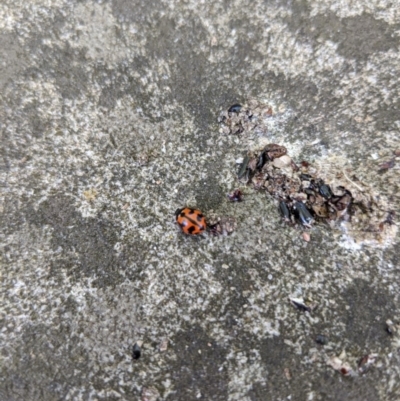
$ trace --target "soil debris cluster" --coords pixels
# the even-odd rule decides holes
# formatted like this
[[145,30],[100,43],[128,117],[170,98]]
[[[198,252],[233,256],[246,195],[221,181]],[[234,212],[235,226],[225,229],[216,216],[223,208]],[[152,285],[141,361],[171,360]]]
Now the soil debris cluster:
[[[395,222],[395,213],[391,208],[388,200],[362,181],[345,166],[345,162],[338,158],[328,158],[321,161],[293,160],[284,144],[269,143],[265,146],[248,151],[239,166],[237,175],[240,182],[250,186],[257,191],[264,191],[274,199],[284,220],[292,226],[301,225],[308,228],[317,223],[325,223],[334,228],[339,228],[356,243],[370,243],[386,245],[395,237],[397,226]],[[272,107],[252,101],[249,106],[234,105],[220,114],[219,122],[225,127],[221,130],[227,134],[241,134],[243,139],[256,129],[264,133],[263,120],[272,116]]]

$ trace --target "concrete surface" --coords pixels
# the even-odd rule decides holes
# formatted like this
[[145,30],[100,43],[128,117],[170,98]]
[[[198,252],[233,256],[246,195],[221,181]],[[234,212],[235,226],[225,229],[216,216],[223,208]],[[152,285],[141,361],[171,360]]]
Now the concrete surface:
[[[387,318],[395,324],[400,320],[399,236],[379,244],[354,244],[338,230],[319,224],[310,231],[311,242],[302,240],[302,229],[283,225],[273,200],[248,188],[245,203],[228,204],[225,194],[237,187],[235,161],[263,140],[285,145],[295,160],[308,159],[320,164],[336,157],[398,212],[400,203],[399,158],[388,172],[378,169],[399,147],[400,6],[388,0],[348,1],[343,0],[207,1],[82,0],[3,0],[0,5],[1,249],[0,400],[157,400],[180,401],[203,400],[336,400],[400,400],[400,339],[397,332],[384,329]],[[250,137],[222,134],[216,117],[233,103],[255,99],[270,104],[274,112],[268,130]],[[199,207],[206,215],[235,216],[238,229],[228,237],[184,237],[174,222],[174,210],[185,205]],[[312,313],[298,311],[287,298],[303,298],[319,305]],[[358,374],[357,361],[372,352],[378,357],[365,374]],[[354,369],[348,377],[334,369],[336,357]],[[142,346],[141,359],[132,360],[132,345],[138,341]],[[320,333],[329,339],[325,346],[314,341]]]

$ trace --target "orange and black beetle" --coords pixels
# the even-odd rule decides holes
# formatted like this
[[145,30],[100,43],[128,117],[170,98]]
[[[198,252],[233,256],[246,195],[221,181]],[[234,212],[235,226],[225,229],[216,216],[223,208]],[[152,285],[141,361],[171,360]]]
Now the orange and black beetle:
[[179,225],[182,231],[186,234],[193,235],[197,235],[202,233],[206,230],[207,226],[205,218],[201,211],[193,208],[186,207],[176,210],[175,214],[176,218],[176,221]]

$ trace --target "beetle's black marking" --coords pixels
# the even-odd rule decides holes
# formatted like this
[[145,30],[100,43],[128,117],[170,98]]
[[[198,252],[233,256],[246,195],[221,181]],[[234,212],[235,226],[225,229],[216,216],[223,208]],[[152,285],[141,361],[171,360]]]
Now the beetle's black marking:
[[178,217],[179,213],[180,215],[183,209],[181,208],[180,208],[176,210],[175,213],[176,217]]
[[190,210],[189,213],[190,214],[196,213],[195,212],[195,210],[193,209],[188,209]]
[[203,218],[203,216],[200,212],[197,216],[197,221],[201,222]]
[[181,212],[180,215],[180,217],[185,218],[186,214],[183,212]]
[[193,233],[196,229],[196,227],[195,226],[191,226],[188,230],[189,233],[192,234],[193,234]]
[[185,220],[186,219],[192,223],[193,225],[198,226],[202,229],[203,229],[203,225],[201,224],[199,224],[199,222],[195,220],[191,217],[185,216]]

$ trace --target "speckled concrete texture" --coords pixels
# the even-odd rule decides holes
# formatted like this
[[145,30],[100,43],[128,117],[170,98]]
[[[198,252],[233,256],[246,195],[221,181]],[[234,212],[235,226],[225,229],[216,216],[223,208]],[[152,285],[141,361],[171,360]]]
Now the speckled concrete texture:
[[[392,212],[400,210],[399,149],[400,8],[397,1],[304,0],[246,1],[62,0],[3,0],[0,4],[0,98],[1,160],[0,226],[1,250],[0,399],[5,401],[30,400],[255,401],[400,400],[400,249],[398,233],[385,243],[366,243],[320,223],[309,230],[310,242],[304,241],[301,228],[283,224],[274,199],[244,187],[245,202],[229,203],[225,194],[238,187],[237,162],[248,150],[272,141],[287,147],[290,157],[344,170],[374,190]],[[263,122],[265,128],[248,135],[226,135],[218,122],[219,113],[234,104],[253,100],[270,105],[273,116]],[[206,216],[232,216],[238,227],[231,236],[184,236],[175,223],[174,210],[185,205],[200,208]],[[316,307],[310,312],[297,309],[288,300],[297,297]],[[141,359],[132,360],[132,345],[141,344]],[[370,366],[357,364],[365,355],[373,355]],[[386,161],[393,161],[391,169],[379,168]]]

